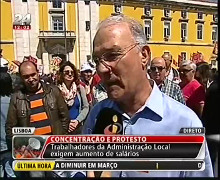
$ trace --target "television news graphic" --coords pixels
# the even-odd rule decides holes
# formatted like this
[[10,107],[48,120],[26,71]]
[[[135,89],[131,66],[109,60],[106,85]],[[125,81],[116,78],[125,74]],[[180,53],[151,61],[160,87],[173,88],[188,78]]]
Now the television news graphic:
[[[105,108],[101,110],[97,117],[97,121],[95,126],[93,134],[101,134],[110,135],[117,134],[122,135],[123,133],[123,124],[122,115],[113,109],[109,108]],[[105,119],[105,121],[102,120]]]
[[13,155],[12,153],[13,158],[20,159],[34,159],[39,158],[42,148],[43,147],[46,140],[46,138],[42,137],[38,137],[32,136],[34,137],[29,137],[25,136],[25,137],[18,136],[13,139]]
[[15,14],[14,18],[13,27],[14,30],[30,30],[31,28],[31,24],[30,26],[31,22],[31,14],[27,13],[29,14],[24,15],[20,14]]
[[20,135],[24,134],[25,135],[29,135],[34,134],[35,128],[36,127],[14,127],[12,128],[12,132],[15,136],[17,133],[17,135],[21,134]]
[[19,158],[13,157],[17,160],[12,164],[15,171],[27,171],[31,170],[36,171],[49,171],[47,170],[60,171],[64,170],[69,171],[75,170],[92,171],[139,171],[201,171],[205,169],[205,164],[204,160],[205,156],[205,137],[202,135],[189,135],[167,136],[141,136],[101,135],[80,136],[82,135],[72,136],[67,135],[65,136],[56,135],[50,136],[31,136],[15,135],[13,138],[13,143],[14,147],[19,143],[26,138],[26,146],[31,145],[33,147],[37,146],[38,142],[34,142],[33,146],[31,144],[27,138],[33,138],[37,139],[41,138],[41,144],[45,144],[40,149],[39,156],[28,161],[27,158]]

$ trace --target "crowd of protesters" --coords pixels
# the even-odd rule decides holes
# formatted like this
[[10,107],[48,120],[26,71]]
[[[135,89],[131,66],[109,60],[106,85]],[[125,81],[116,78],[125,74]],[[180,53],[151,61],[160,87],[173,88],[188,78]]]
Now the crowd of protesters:
[[[1,89],[0,93],[1,97],[1,154],[11,150],[12,127],[27,127],[32,126],[36,128],[35,135],[60,134],[81,134],[83,127],[88,116],[94,105],[106,99],[117,99],[117,93],[112,95],[108,87],[106,88],[105,80],[107,71],[114,73],[112,66],[105,64],[107,60],[100,61],[94,58],[95,65],[89,61],[84,63],[78,71],[75,65],[68,61],[61,62],[59,70],[56,74],[52,73],[39,76],[37,67],[34,62],[26,60],[21,63],[17,73],[9,74],[7,71],[7,64],[1,63]],[[161,92],[175,100],[178,107],[187,106],[195,112],[209,134],[219,134],[219,130],[216,126],[215,122],[217,110],[217,105],[215,105],[215,99],[220,98],[217,92],[218,86],[218,71],[215,69],[211,69],[209,64],[205,62],[196,64],[189,60],[183,61],[178,69],[173,68],[172,63],[172,54],[161,54],[161,57],[155,57],[151,60],[150,67],[145,67],[145,74],[149,79],[149,90],[151,82],[155,82]],[[107,25],[103,26],[95,40],[98,44],[105,40],[101,37],[101,33],[104,33],[104,28],[112,27]],[[216,156],[216,149],[210,151],[213,165],[214,167]],[[126,77],[128,81],[135,81],[136,76],[132,79],[127,78],[135,75],[127,73]],[[130,22],[122,21],[123,27],[119,26],[128,33],[125,24]],[[134,43],[126,53],[127,53],[139,45]],[[148,53],[148,47],[143,46],[144,53]],[[49,176],[47,173],[41,173],[42,177]],[[101,58],[109,58],[111,54],[105,56]],[[7,153],[4,160],[9,158]],[[137,71],[137,76],[142,76]],[[27,114],[30,110],[30,118]],[[156,91],[154,86],[152,91]],[[137,88],[134,84],[133,87]]]

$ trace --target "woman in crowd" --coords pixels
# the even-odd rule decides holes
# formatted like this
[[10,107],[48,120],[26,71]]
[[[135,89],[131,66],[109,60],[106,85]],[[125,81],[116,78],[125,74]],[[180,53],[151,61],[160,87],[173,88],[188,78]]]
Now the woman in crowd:
[[192,62],[188,60],[189,61],[183,61],[180,66],[179,70],[181,81],[181,83],[179,84],[182,90],[186,104],[189,108],[190,108],[201,118],[205,101],[205,90],[204,86],[199,83],[195,78],[196,69],[196,65]]
[[78,75],[77,69],[76,68],[71,62],[67,61],[63,63],[62,63],[59,71],[60,75],[59,85],[58,86],[62,93],[69,110],[69,113],[71,121],[69,127],[69,132],[73,134],[80,134],[81,129],[81,125],[83,125],[83,122],[86,118],[89,111],[89,105],[86,97],[86,93],[84,87],[80,85],[80,81]]
[[198,64],[196,69],[195,78],[199,83],[203,85],[206,90],[208,88],[208,84],[210,80],[210,68],[208,63],[204,62],[203,62],[199,64]]

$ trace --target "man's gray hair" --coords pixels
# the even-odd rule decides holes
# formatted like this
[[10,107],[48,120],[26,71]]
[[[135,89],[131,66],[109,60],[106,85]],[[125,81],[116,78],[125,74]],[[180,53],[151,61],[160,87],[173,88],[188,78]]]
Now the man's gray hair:
[[126,23],[128,24],[134,39],[141,47],[147,44],[147,42],[143,27],[138,21],[134,19],[129,17],[122,14],[115,16],[111,16],[104,20],[99,23],[97,29],[97,33],[101,28],[113,25],[122,23]]
[[180,67],[184,66],[188,66],[189,65],[195,72],[196,70],[196,64],[189,60],[185,60],[187,61],[183,61],[180,65]]

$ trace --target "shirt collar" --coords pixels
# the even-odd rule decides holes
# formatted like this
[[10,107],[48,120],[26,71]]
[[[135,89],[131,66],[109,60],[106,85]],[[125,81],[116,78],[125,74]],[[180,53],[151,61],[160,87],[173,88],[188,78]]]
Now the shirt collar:
[[[158,115],[162,118],[163,118],[163,100],[162,93],[159,89],[154,80],[149,79],[150,83],[152,87],[152,90],[150,95],[147,100],[146,100],[144,105],[134,114],[136,114],[142,111],[146,108],[148,108],[152,111]],[[119,106],[115,103],[115,108],[118,112],[122,113],[122,115],[128,119],[130,119],[130,117],[125,113],[121,111]]]
[[148,107],[150,109],[162,118],[163,118],[163,100],[162,93],[159,89],[155,82],[152,80],[151,80],[153,83],[152,88],[153,88],[151,93],[147,100],[147,104],[146,102],[145,107]]

